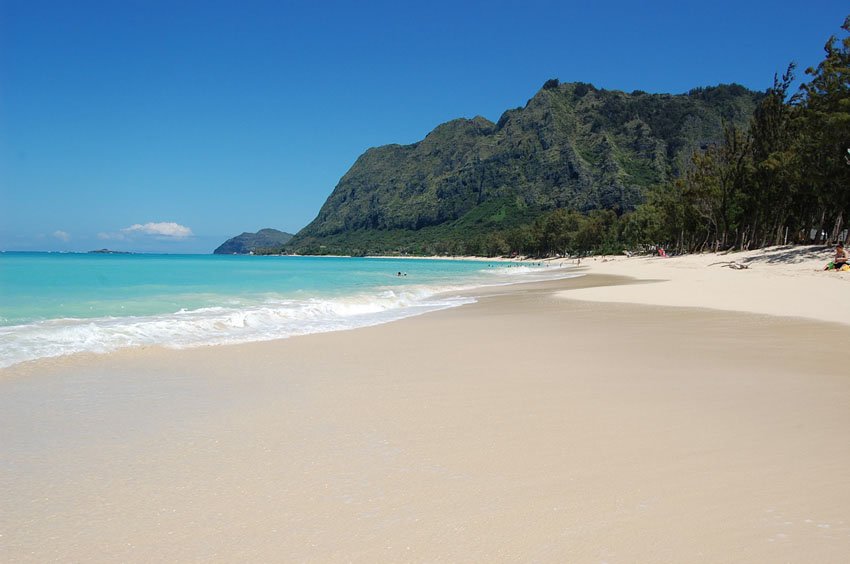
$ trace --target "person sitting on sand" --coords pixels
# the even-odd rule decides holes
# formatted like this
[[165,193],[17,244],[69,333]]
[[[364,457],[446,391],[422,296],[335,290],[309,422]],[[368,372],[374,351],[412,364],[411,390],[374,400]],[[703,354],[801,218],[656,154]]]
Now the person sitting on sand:
[[834,259],[832,263],[828,264],[825,270],[828,270],[832,268],[838,271],[844,266],[848,265],[848,261],[850,261],[850,257],[848,257],[848,254],[844,247],[843,243],[839,242],[836,246],[836,250]]

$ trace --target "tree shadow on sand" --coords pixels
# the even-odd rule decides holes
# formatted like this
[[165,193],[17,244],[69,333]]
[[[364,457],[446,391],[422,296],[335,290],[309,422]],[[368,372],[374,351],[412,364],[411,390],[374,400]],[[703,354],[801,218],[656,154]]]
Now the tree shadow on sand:
[[753,256],[739,259],[739,262],[749,264],[797,264],[812,260],[821,260],[828,259],[829,255],[833,250],[831,246],[818,245],[804,246],[796,246],[788,245],[764,249],[764,253]]

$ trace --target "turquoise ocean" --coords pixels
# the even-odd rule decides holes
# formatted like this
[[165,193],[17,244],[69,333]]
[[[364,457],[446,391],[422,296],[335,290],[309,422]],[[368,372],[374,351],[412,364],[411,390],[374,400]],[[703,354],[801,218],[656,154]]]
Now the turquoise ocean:
[[419,259],[189,255],[22,253],[0,252],[0,368],[26,361],[84,352],[105,353],[129,347],[160,346],[179,348],[260,341],[367,326],[473,302],[464,290],[512,283],[574,276],[568,269],[549,268],[533,263],[520,263]]

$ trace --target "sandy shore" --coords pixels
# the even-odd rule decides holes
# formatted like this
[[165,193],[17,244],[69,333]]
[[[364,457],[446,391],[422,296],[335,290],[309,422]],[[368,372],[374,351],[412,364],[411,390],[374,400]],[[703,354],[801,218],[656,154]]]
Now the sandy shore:
[[[847,282],[812,270],[794,275],[791,263],[769,272],[756,261],[748,270],[687,266],[689,259],[621,259],[591,262],[588,277],[494,290],[475,304],[377,327],[249,345],[177,351],[151,349],[22,365],[0,372],[0,559],[4,561],[270,561],[843,562],[850,551],[850,382],[845,357],[850,329],[819,303],[846,303]],[[752,296],[787,279],[795,300],[774,300],[769,311],[709,295],[725,286]],[[627,284],[622,274],[667,282]],[[680,290],[697,302],[670,301]],[[841,296],[809,297],[841,290]],[[635,304],[641,302],[712,309]],[[760,315],[719,310],[743,309]]]
[[[832,259],[833,251],[819,247],[774,247],[764,250],[742,252],[676,256],[670,258],[639,256],[614,256],[585,259],[581,264],[590,273],[627,276],[641,282],[614,290],[607,288],[592,288],[562,294],[566,298],[613,303],[633,303],[668,306],[704,308],[810,319],[850,324],[850,272],[824,272],[823,267]],[[746,268],[732,268],[738,265]]]

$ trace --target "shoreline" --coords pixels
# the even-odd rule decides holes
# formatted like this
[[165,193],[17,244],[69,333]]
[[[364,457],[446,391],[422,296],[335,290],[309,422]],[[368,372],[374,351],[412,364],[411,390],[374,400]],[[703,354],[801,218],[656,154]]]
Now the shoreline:
[[[609,255],[583,258],[580,266],[572,258],[553,258],[532,260],[525,257],[514,258],[454,257],[365,257],[379,259],[450,260],[486,262],[537,263],[569,270],[568,278],[579,276],[618,277],[619,283],[592,283],[557,293],[560,298],[597,303],[617,303],[724,311],[803,319],[848,325],[850,321],[850,300],[839,299],[842,292],[850,288],[850,273],[824,272],[821,265],[832,257],[829,248],[821,246],[782,246],[752,251],[693,254],[668,257],[645,255]],[[39,363],[53,363],[76,357],[87,358],[138,350],[159,349],[181,350],[276,341],[323,332],[317,332],[263,340],[186,346],[173,349],[159,345],[146,345],[123,348],[103,353],[85,352],[29,360],[0,368],[0,374],[21,365],[38,367]],[[472,289],[436,295],[466,297],[475,299],[497,292],[502,293],[504,288],[538,282],[518,280],[491,286],[479,286]],[[723,268],[730,263],[745,265],[743,270]],[[331,330],[331,332],[356,330],[370,325]],[[378,323],[394,323],[407,316]],[[412,316],[434,313],[429,311]]]
[[[464,261],[466,265],[436,267],[419,261],[418,266],[398,262],[389,270],[386,266],[366,265],[378,273],[367,286],[352,284],[343,292],[339,288],[311,293],[292,289],[282,295],[251,296],[239,303],[241,296],[235,296],[231,305],[224,295],[218,303],[209,302],[206,306],[146,314],[84,317],[44,319],[0,327],[0,341],[7,342],[0,355],[0,370],[20,363],[96,351],[105,354],[125,349],[162,346],[181,349],[218,344],[232,344],[275,340],[300,335],[370,326],[459,305],[474,298],[476,289],[571,275],[565,271],[553,269],[505,269],[505,263]],[[351,259],[358,261],[357,266],[343,265],[343,270],[360,269],[365,263],[360,259]],[[451,277],[450,272],[463,271]]]
[[617,295],[663,284],[640,283],[614,274],[617,262],[600,260],[582,277],[491,288],[475,303],[371,327],[264,342],[181,350],[153,348],[62,359],[5,371],[13,378],[0,377],[0,421],[5,462],[0,468],[0,559],[7,561],[82,560],[304,560],[368,562],[458,560],[721,562],[736,554],[749,562],[840,562],[850,550],[850,488],[847,482],[850,387],[845,368],[828,360],[846,344],[850,329],[844,324],[715,310],[564,299],[592,292]]
[[[454,257],[366,257],[378,259],[449,260],[503,263],[536,263],[569,270],[569,276],[612,276],[620,278],[621,283],[589,284],[585,287],[557,293],[561,298],[598,303],[617,303],[714,310],[804,319],[850,325],[850,300],[841,300],[841,293],[850,289],[850,273],[824,272],[821,266],[832,257],[829,248],[821,246],[781,246],[752,251],[691,254],[667,258],[647,255],[611,255],[582,258],[579,266],[572,258],[529,259],[525,257],[514,258]],[[37,365],[43,362],[56,362],[69,357],[94,357],[135,350],[158,349],[160,345],[142,345],[100,353],[83,352],[24,361],[24,365]],[[437,295],[477,298],[505,288],[538,282],[518,280],[492,286],[480,286],[472,289]],[[203,344],[176,348],[180,350],[277,341],[303,335],[297,334],[286,337],[238,343]],[[729,263],[744,264],[746,269],[738,270],[723,267]],[[13,368],[20,363],[0,368],[0,375]],[[331,331],[348,331],[370,326],[365,325]],[[396,323],[398,318],[379,323]]]
[[850,300],[841,300],[841,293],[850,290],[850,273],[825,272],[822,267],[832,259],[833,251],[828,245],[784,245],[745,251],[724,251],[661,257],[653,255],[605,255],[582,257],[578,263],[576,258],[483,257],[461,256],[444,257],[384,256],[364,257],[379,259],[457,260],[487,262],[530,263],[572,269],[580,275],[597,274],[618,276],[631,281],[628,289],[593,288],[562,294],[563,298],[602,303],[623,303],[729,311],[781,317],[792,317],[850,325]]

